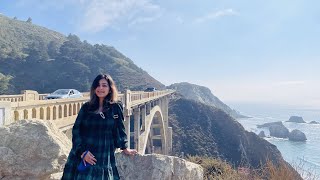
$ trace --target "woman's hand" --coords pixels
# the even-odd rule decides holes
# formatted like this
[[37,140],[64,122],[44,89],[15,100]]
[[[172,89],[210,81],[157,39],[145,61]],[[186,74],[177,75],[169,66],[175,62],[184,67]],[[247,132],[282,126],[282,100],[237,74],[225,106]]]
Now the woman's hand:
[[131,149],[125,148],[127,149],[123,149],[123,153],[125,153],[127,155],[132,155],[130,156],[137,154],[137,151],[135,149]]
[[83,157],[83,156],[85,152],[83,154],[82,152],[81,159],[82,157],[84,161],[84,165],[86,165],[86,161],[87,162],[92,165],[95,165],[97,161],[94,157],[95,157],[89,150],[88,152],[84,158]]

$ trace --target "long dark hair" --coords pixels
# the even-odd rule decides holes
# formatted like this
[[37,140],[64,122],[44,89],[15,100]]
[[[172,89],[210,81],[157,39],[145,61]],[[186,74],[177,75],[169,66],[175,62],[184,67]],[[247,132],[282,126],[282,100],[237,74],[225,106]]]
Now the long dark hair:
[[118,95],[118,91],[116,87],[115,83],[112,78],[109,74],[99,74],[94,80],[91,86],[90,93],[89,109],[93,111],[97,110],[99,107],[99,99],[97,96],[95,92],[95,89],[99,86],[99,82],[101,79],[105,79],[108,83],[110,91],[106,97],[105,98],[103,104],[104,107],[110,104],[117,102]]

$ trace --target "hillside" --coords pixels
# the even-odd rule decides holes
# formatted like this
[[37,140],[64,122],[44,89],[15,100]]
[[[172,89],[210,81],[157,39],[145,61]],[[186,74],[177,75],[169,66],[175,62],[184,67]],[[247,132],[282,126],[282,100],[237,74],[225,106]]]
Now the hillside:
[[120,91],[128,88],[132,90],[141,90],[151,86],[160,89],[165,89],[164,85],[152,77],[145,71],[136,65],[128,58],[111,46],[100,44],[91,45],[85,41],[81,41],[76,35],[70,35],[66,37],[59,33],[27,22],[11,19],[1,15],[0,20],[1,25],[0,32],[0,44],[1,48],[0,55],[0,71],[2,79],[6,82],[6,86],[0,88],[1,94],[11,94],[18,93],[22,90],[28,89],[35,90],[41,93],[48,93],[60,88],[74,88],[83,91],[89,91],[90,86],[95,76],[99,73],[108,73],[114,78]]
[[284,161],[279,150],[275,146],[251,132],[247,132],[240,124],[227,114],[221,110],[196,101],[180,98],[171,99],[169,105],[169,124],[173,129],[173,155],[181,155],[182,151],[186,155],[196,155],[213,157],[217,157],[226,160],[237,167],[245,165],[249,165],[256,168],[260,166],[260,162],[265,163],[267,156],[271,161],[276,163]]
[[30,22],[15,20],[7,17],[0,14],[0,22],[1,26],[0,31],[0,58],[6,57],[14,55],[21,57],[28,56],[24,53],[24,49],[30,47],[34,43],[43,44],[41,45],[47,46],[51,43],[55,43],[60,45],[67,40],[65,36],[55,31],[47,29],[47,28],[35,25]]
[[181,82],[183,83],[176,83],[169,86],[167,87],[170,89],[175,89],[177,93],[179,93],[185,98],[197,101],[214,107],[218,108],[222,110],[233,117],[234,118],[242,118],[246,117],[235,110],[230,108],[229,106],[225,104],[219,99],[215,96],[213,95],[209,88],[185,82]]

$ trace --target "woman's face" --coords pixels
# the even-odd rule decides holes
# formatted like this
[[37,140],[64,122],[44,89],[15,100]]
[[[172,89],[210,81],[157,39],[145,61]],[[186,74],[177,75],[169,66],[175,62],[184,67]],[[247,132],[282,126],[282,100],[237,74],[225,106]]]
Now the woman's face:
[[109,84],[108,83],[106,79],[101,79],[99,82],[99,84],[97,88],[95,90],[95,94],[100,98],[104,98],[109,94],[110,90]]

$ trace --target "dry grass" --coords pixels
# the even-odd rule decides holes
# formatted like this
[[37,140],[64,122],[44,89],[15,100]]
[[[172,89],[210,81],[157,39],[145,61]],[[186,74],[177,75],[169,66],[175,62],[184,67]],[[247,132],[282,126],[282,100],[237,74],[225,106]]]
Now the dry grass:
[[272,161],[268,160],[264,166],[262,168],[260,177],[268,177],[265,179],[272,180],[281,180],[279,179],[288,180],[297,180],[301,179],[300,175],[293,169],[288,166],[283,162],[282,162],[278,165],[273,164]]
[[316,180],[320,177],[313,174],[315,173],[305,172],[305,174],[301,174],[301,170],[303,166],[303,162],[297,165],[294,165],[294,169],[289,166],[288,167],[284,161],[278,165],[276,165],[269,160],[263,165],[261,169],[252,169],[245,167],[240,167],[237,169],[232,168],[232,165],[222,160],[210,157],[188,156],[187,160],[198,164],[202,166],[204,171],[204,180],[298,180],[302,179],[296,171],[300,169],[300,173],[302,177],[306,180]]
[[231,165],[226,162],[222,160],[209,157],[191,156],[187,156],[187,160],[198,164],[202,166],[204,171],[204,180],[240,180],[247,179],[248,176],[245,174],[239,173],[237,170],[233,169]]

